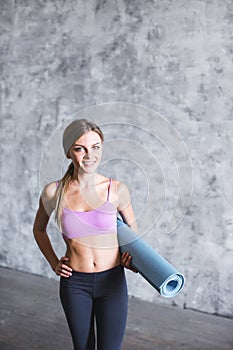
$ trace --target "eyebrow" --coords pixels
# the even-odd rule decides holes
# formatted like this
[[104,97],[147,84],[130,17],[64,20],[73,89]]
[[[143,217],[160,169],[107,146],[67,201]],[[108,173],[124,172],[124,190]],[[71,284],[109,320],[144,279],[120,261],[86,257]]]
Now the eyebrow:
[[[86,146],[78,144],[74,144],[74,146],[78,146],[86,148],[84,147]],[[93,146],[94,146],[98,144],[100,144],[100,142],[98,142],[92,145]]]

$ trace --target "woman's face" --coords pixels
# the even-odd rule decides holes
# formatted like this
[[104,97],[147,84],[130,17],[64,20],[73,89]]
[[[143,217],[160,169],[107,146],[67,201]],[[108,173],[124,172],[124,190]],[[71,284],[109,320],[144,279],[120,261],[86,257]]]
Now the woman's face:
[[84,172],[91,173],[95,171],[99,164],[102,156],[102,141],[98,133],[93,131],[89,131],[83,135],[78,139],[74,142],[68,153],[68,158],[72,159],[75,167],[77,167]]

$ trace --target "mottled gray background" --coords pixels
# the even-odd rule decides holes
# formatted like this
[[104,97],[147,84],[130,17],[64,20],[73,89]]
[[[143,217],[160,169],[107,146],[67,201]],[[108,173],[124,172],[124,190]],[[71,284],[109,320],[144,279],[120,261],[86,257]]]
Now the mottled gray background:
[[[143,299],[233,317],[232,281],[233,225],[232,196],[233,188],[232,172],[233,166],[232,158],[233,134],[232,121],[233,99],[232,95],[233,67],[233,2],[229,0],[186,1],[182,0],[89,1],[73,0],[36,1],[22,0],[0,0],[1,78],[1,149],[0,156],[1,174],[0,205],[1,227],[1,248],[0,265],[57,279],[37,247],[32,234],[32,227],[42,183],[61,176],[61,165],[57,173],[50,173],[41,166],[47,143],[58,126],[80,110],[98,104],[114,102],[125,102],[133,123],[140,124],[141,105],[152,110],[147,117],[149,131],[154,111],[165,117],[184,142],[193,167],[193,178],[182,178],[183,186],[193,184],[191,203],[181,223],[170,233],[165,233],[166,215],[145,237],[159,252],[173,263],[186,276],[186,285],[182,293],[173,299],[164,299],[138,275],[128,272],[129,294]],[[140,215],[147,200],[145,193],[154,193],[155,212],[157,216],[165,197],[167,214],[172,212],[178,184],[175,163],[157,139],[153,128],[151,139],[135,127],[127,128],[122,123],[115,128],[110,123],[118,121],[118,106],[110,103],[112,113],[107,113],[108,124],[105,129],[108,138],[113,139],[120,134],[128,143],[120,154],[126,150],[126,160],[110,160],[102,166],[103,173],[125,180],[133,194],[133,203],[141,225],[151,220],[150,215]],[[146,151],[136,149],[141,160],[146,153],[146,175],[140,169],[140,162],[130,164],[128,151],[133,149],[131,138],[138,140],[141,134],[148,142]],[[58,255],[63,255],[65,246],[52,219],[47,229]],[[62,151],[58,138],[57,147],[52,152],[56,160]],[[155,173],[155,187],[148,190],[147,181]],[[178,163],[183,161],[176,150],[177,138],[172,148]],[[111,140],[110,155],[117,148]],[[188,189],[181,201],[180,208],[188,195]],[[172,131],[168,128],[168,132],[173,140]],[[149,162],[155,156],[157,161]],[[95,117],[94,108],[91,115]]]

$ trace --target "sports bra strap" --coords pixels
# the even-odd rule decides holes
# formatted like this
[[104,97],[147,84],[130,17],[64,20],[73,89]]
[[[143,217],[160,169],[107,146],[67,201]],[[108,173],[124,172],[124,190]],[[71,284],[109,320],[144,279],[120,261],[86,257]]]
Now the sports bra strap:
[[56,187],[58,187],[59,183],[60,182],[56,181]]
[[112,178],[110,178],[110,183],[109,184],[107,198],[107,202],[109,199],[110,189],[112,182]]

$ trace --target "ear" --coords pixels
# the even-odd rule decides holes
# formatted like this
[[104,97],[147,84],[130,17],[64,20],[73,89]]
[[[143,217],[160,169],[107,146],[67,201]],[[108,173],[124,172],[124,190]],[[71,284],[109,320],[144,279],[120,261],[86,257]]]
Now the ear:
[[66,155],[66,158],[70,159],[71,158],[69,152],[69,150]]

